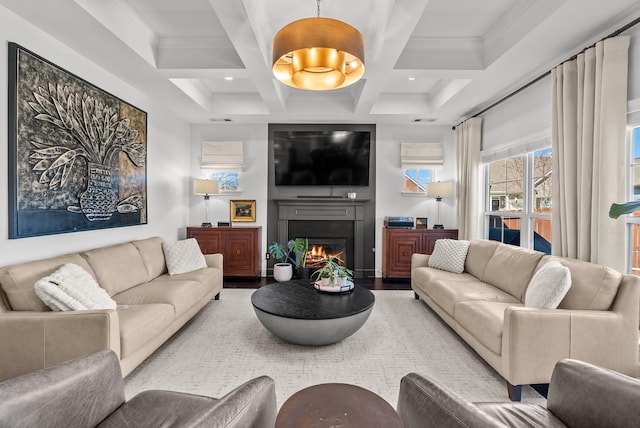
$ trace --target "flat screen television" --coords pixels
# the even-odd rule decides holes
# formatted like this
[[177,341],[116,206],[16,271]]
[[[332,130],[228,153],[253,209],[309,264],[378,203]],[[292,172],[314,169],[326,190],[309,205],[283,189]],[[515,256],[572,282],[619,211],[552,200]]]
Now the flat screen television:
[[371,131],[331,130],[319,130],[315,131],[273,131],[275,186],[369,186],[369,172],[371,137]]

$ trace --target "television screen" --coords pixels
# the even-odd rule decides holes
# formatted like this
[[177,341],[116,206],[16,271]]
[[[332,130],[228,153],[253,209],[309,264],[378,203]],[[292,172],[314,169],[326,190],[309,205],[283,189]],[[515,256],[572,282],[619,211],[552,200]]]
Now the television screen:
[[310,186],[317,185],[332,186],[336,185],[353,186],[369,186],[369,165],[371,133],[367,131],[359,131],[334,130],[330,131],[273,131],[275,183],[277,186],[284,185],[295,185]]

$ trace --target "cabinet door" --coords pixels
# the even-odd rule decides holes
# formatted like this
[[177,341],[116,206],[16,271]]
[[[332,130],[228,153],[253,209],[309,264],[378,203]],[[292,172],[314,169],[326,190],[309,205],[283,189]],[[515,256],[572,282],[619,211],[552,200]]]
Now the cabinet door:
[[187,228],[187,238],[194,238],[197,240],[203,254],[213,254],[222,252],[221,238],[220,233],[217,229],[201,228]]
[[421,242],[421,235],[411,230],[386,230],[387,238],[384,248],[384,256],[386,260],[386,272],[384,272],[384,277],[395,278],[409,278],[411,270],[411,260],[412,254],[420,252]]
[[251,230],[228,230],[222,235],[224,250],[224,268],[225,276],[257,276],[256,271],[255,261],[257,249],[255,243],[255,232]]
[[429,230],[423,235],[424,239],[422,245],[421,252],[425,254],[432,254],[434,249],[436,240],[441,239],[458,239],[458,229],[446,229],[444,230]]

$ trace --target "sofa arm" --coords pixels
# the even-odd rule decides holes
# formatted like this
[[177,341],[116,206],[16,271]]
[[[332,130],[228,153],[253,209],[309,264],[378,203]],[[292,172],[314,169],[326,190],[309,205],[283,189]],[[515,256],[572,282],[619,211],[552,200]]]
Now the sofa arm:
[[555,365],[559,361],[566,358],[573,358],[615,369],[625,368],[624,372],[635,373],[637,362],[637,349],[638,333],[625,328],[626,321],[622,314],[611,311],[547,309],[516,307],[507,307],[505,311],[502,347],[502,374],[512,385],[525,384],[548,383]]
[[549,387],[547,406],[550,411],[567,426],[578,427],[594,426],[625,427],[640,426],[640,416],[637,410],[637,405],[640,401],[640,381],[613,371],[575,360],[564,360],[556,364]]
[[0,380],[6,379],[48,367],[99,350],[112,349],[119,358],[120,350],[119,319],[116,310],[93,310],[91,311],[47,312],[15,311],[0,314]]
[[92,427],[96,426],[122,404],[125,398],[124,385],[117,356],[111,351],[101,351],[45,369],[14,378],[0,384],[0,427],[32,427],[49,428],[70,426],[83,427]]
[[205,254],[205,259],[208,267],[211,267],[223,269],[223,255],[219,253],[215,253],[217,254]]
[[428,262],[430,255],[417,253],[413,253],[411,259],[411,270],[412,270],[419,267],[428,267]]
[[187,393],[158,390],[151,390],[140,392],[118,409],[100,424],[100,428],[133,427],[185,427],[194,428],[198,427],[217,428],[274,428],[277,409],[274,380],[269,377],[261,376],[245,383],[220,399]]
[[405,428],[448,427],[475,427],[479,428],[486,427],[505,427],[501,423],[480,410],[476,405],[467,401],[452,391],[427,378],[415,373],[409,373],[401,379],[397,411]]

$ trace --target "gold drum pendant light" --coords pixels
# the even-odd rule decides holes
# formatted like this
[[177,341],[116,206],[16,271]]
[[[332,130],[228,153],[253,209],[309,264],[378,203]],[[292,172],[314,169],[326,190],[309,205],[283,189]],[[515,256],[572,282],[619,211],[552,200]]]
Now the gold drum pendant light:
[[319,0],[318,1],[318,17],[301,19],[290,23],[281,29],[274,37],[272,45],[272,69],[275,76],[279,81],[295,88],[307,90],[332,90],[348,86],[359,80],[364,75],[364,38],[357,29],[339,20],[319,17]]

